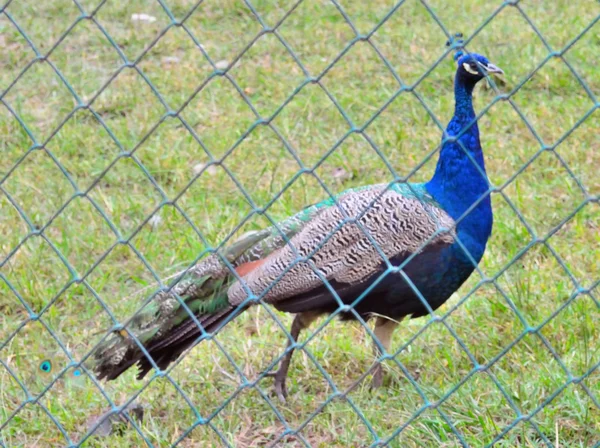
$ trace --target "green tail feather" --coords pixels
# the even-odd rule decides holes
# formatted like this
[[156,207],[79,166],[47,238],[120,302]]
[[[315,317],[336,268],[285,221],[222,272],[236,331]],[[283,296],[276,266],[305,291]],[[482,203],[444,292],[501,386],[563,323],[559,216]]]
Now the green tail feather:
[[[99,379],[114,379],[134,364],[139,362],[142,377],[152,366],[134,339],[142,344],[157,364],[166,365],[173,360],[202,334],[201,330],[173,293],[160,293],[149,303],[126,325],[124,330],[113,333],[93,354],[93,367]],[[233,279],[229,276],[217,280],[208,275],[203,277],[182,280],[183,287],[175,286],[174,291],[194,291],[192,296],[178,294],[206,331],[210,332],[216,329],[214,316],[219,317],[231,308],[227,300],[227,289]],[[169,349],[170,356],[167,363],[164,359],[165,349]]]

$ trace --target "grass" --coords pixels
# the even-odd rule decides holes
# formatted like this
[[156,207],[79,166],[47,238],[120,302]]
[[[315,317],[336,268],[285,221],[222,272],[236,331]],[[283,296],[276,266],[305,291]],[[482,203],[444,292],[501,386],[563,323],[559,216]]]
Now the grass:
[[[446,37],[420,1],[408,0],[369,38],[393,68],[396,78],[368,42],[356,42],[320,80],[357,128],[369,123],[364,133],[347,134],[351,127],[319,85],[307,84],[279,109],[307,76],[274,34],[265,34],[244,51],[262,27],[243,2],[206,0],[187,18],[195,0],[166,2],[187,28],[173,27],[161,34],[170,21],[158,2],[107,2],[93,15],[118,46],[119,53],[91,20],[81,20],[60,40],[80,13],[68,0],[13,1],[0,16],[0,275],[0,440],[6,447],[54,447],[68,444],[49,414],[75,442],[86,433],[89,421],[107,409],[105,395],[119,405],[143,388],[138,400],[146,407],[141,429],[153,446],[169,446],[181,437],[199,415],[207,417],[227,403],[207,425],[199,425],[180,442],[182,447],[234,446],[302,446],[300,439],[281,435],[285,428],[272,405],[293,429],[307,422],[300,434],[313,446],[368,446],[376,440],[364,422],[383,440],[410,422],[390,443],[390,447],[453,446],[461,444],[448,420],[471,447],[490,443],[521,414],[535,413],[504,434],[495,446],[540,446],[589,447],[600,443],[600,288],[596,287],[600,270],[600,176],[600,118],[597,110],[570,134],[570,130],[595,105],[563,60],[552,57],[516,90],[547,57],[549,51],[515,6],[506,6],[472,41],[468,49],[483,53],[508,73],[500,93],[512,92],[511,101],[495,102],[479,122],[491,182],[502,190],[494,194],[495,227],[480,269],[487,278],[500,274],[495,284],[483,283],[477,273],[437,312],[447,324],[420,319],[404,323],[392,342],[405,374],[395,362],[386,362],[386,388],[372,393],[365,382],[348,395],[351,401],[333,399],[313,419],[309,418],[333,390],[306,353],[297,353],[292,364],[287,405],[265,401],[271,386],[268,378],[230,398],[241,384],[240,372],[252,381],[273,362],[286,340],[282,330],[262,307],[247,313],[216,338],[193,349],[170,374],[190,400],[188,404],[167,379],[135,381],[133,371],[99,389],[88,376],[74,377],[65,349],[76,362],[85,356],[113,324],[104,307],[124,321],[158,284],[189,265],[208,247],[221,243],[252,210],[248,198],[278,220],[328,194],[310,172],[294,178],[300,167],[283,140],[332,192],[409,175],[440,142],[441,129],[416,96],[443,125],[452,114],[452,60],[448,57],[420,80],[443,53]],[[277,29],[311,76],[318,76],[336,59],[356,34],[332,3],[304,0]],[[369,338],[359,326],[333,321],[305,346],[340,390],[345,390],[373,364]],[[519,3],[554,51],[563,48],[600,13],[598,6],[563,0]],[[475,0],[444,2],[426,2],[447,28],[470,34],[496,10],[498,2]],[[563,56],[595,95],[600,95],[600,25],[596,24]],[[392,0],[340,3],[360,34],[369,33],[393,6]],[[85,439],[84,447],[144,446],[144,439],[133,428],[120,435]],[[292,6],[293,1],[252,2],[266,26],[274,26]],[[186,127],[190,126],[215,159],[222,158],[239,139],[249,133],[221,165],[196,173],[211,158]],[[475,92],[478,112],[491,104],[497,93],[484,85]],[[216,76],[197,44],[222,68],[232,63],[227,78]],[[369,121],[400,87],[399,81],[417,87],[396,97],[375,119]],[[435,165],[435,157],[417,170],[411,180],[427,180]],[[265,217],[253,215],[236,234],[269,224]],[[50,56],[28,66],[36,55],[9,17],[22,28],[40,54]],[[72,112],[77,102],[51,66],[62,74],[86,107]],[[407,373],[431,403],[451,395],[412,419],[425,403]],[[43,359],[52,359],[54,370],[45,377],[38,367]],[[132,22],[134,12],[155,16],[154,23]],[[475,373],[467,351],[488,370]],[[561,140],[555,151],[541,152],[537,135],[548,147]],[[124,67],[119,52],[136,63],[137,69]],[[22,406],[26,396],[13,374],[35,399]],[[159,121],[168,110],[180,110],[180,116]],[[252,123],[275,114],[270,127]],[[89,13],[99,2],[79,1]],[[321,164],[316,165],[342,137],[347,136]],[[20,300],[41,317],[34,321]],[[569,373],[584,380],[567,385]],[[291,316],[276,314],[286,328]],[[578,286],[587,292],[568,300]],[[248,106],[229,77],[251,102]],[[525,330],[544,324],[537,334]]]

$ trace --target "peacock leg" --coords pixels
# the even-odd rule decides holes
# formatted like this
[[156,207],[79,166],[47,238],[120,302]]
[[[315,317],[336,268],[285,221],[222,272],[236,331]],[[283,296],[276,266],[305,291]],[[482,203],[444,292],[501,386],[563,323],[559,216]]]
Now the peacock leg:
[[306,328],[318,317],[320,313],[310,312],[303,312],[305,313],[296,314],[290,330],[290,337],[286,346],[287,353],[282,360],[279,369],[274,373],[266,375],[274,377],[274,386],[276,394],[282,403],[286,402],[287,393],[286,384],[285,384],[292,356],[295,348],[289,348],[297,342],[298,337],[301,331]]
[[[385,350],[385,352],[389,352],[392,336],[394,331],[399,324],[397,321],[378,316],[375,323],[374,334]],[[374,369],[372,381],[372,388],[378,388],[382,386],[383,382],[383,370],[380,362],[376,361],[377,363]],[[374,352],[377,359],[383,354],[378,344],[374,342]]]

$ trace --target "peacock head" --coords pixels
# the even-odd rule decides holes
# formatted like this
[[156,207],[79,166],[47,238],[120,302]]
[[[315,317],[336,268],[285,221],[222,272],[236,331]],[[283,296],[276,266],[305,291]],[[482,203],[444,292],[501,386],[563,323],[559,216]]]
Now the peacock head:
[[475,53],[465,54],[459,52],[455,58],[457,60],[458,70],[457,75],[464,79],[475,83],[481,80],[487,75],[495,74],[500,75],[504,73],[501,69],[493,64],[484,56]]

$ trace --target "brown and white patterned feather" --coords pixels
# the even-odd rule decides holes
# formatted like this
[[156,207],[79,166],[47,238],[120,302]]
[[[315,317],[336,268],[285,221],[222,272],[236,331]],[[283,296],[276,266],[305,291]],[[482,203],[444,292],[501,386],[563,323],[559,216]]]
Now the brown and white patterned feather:
[[[402,253],[412,253],[418,251],[424,243],[438,231],[443,230],[433,238],[432,242],[445,242],[451,245],[454,241],[453,219],[442,210],[432,204],[382,186],[366,190],[348,192],[337,199],[338,205],[325,208],[291,239],[290,243],[268,256],[264,263],[244,277],[244,281],[254,295],[259,296],[272,284],[271,289],[264,294],[263,299],[268,303],[274,303],[311,290],[323,284],[322,280],[313,269],[312,264],[324,278],[344,283],[359,283],[367,279],[385,262],[379,250],[372,244],[371,239],[388,259]],[[240,281],[230,287],[228,294],[230,304],[235,306],[243,302],[248,296]],[[371,238],[357,225],[348,219],[358,221]],[[273,284],[291,264],[292,266],[277,283]],[[308,258],[312,263],[297,260],[314,253]]]

